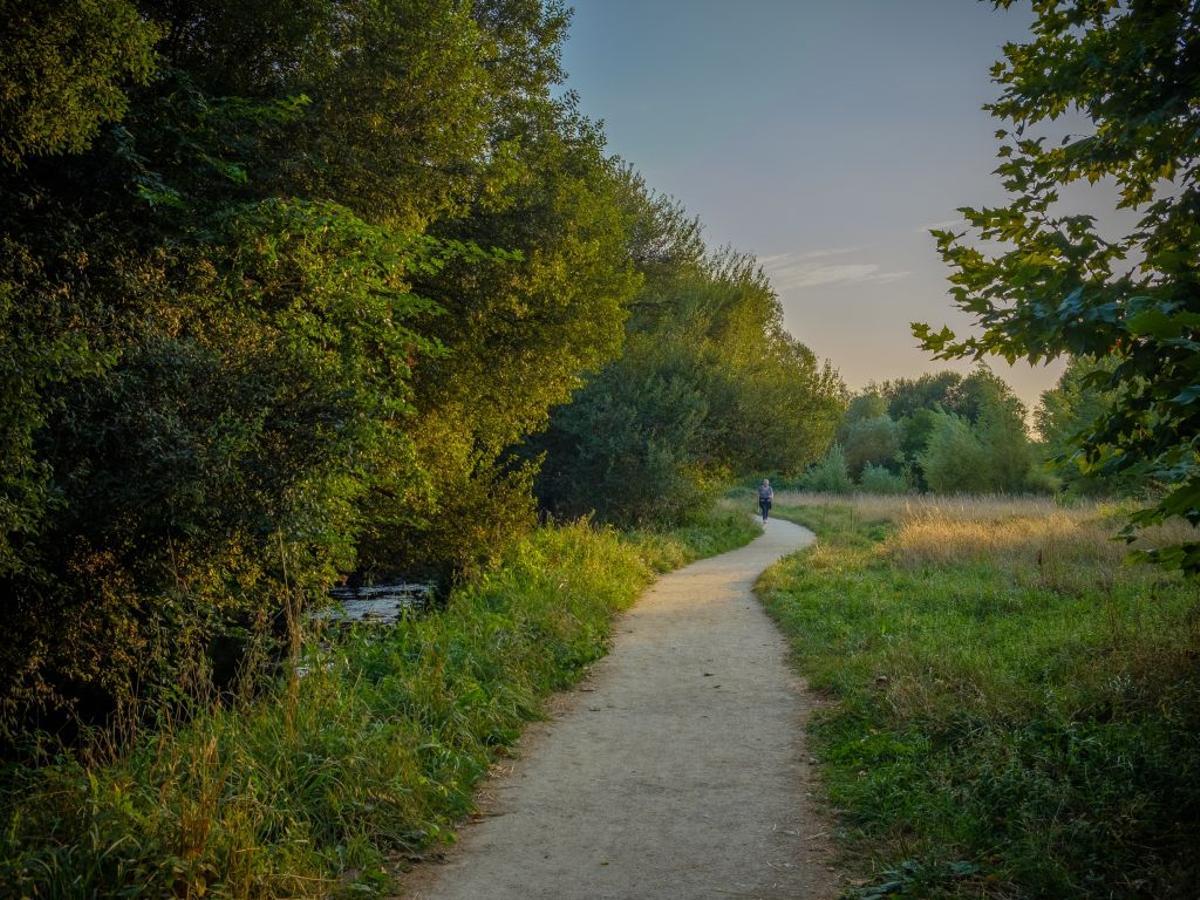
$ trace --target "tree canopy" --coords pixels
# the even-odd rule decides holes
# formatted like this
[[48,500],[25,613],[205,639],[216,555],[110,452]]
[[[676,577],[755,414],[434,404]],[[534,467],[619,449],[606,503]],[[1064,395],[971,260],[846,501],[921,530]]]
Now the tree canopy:
[[[166,703],[215,666],[214,646],[276,640],[294,596],[315,604],[338,579],[396,573],[453,579],[489,563],[545,509],[657,524],[687,515],[721,477],[765,467],[795,468],[823,450],[841,401],[837,376],[783,330],[776,298],[751,258],[705,247],[698,222],[604,149],[604,135],[561,86],[561,48],[570,16],[559,0],[222,0],[76,0],[55,4],[4,0],[0,42],[0,585],[11,638],[0,651],[0,727],[103,717],[121,705]],[[659,501],[639,508],[628,487],[651,482]]]

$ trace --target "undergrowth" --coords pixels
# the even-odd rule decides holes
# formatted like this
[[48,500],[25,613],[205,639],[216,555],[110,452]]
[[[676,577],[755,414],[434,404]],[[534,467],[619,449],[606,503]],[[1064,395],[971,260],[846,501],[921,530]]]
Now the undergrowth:
[[769,569],[758,586],[765,605],[790,638],[799,668],[834,701],[813,721],[813,739],[851,864],[865,876],[850,896],[1191,898],[1197,896],[1200,856],[1200,589],[1176,575],[1124,562],[1125,545],[1110,541],[1120,522],[1103,506],[1061,511],[1040,501],[926,501],[916,505],[901,499],[806,503],[793,495],[775,511],[818,532],[818,545]]
[[453,593],[444,612],[409,619],[386,631],[360,627],[307,648],[303,678],[284,679],[251,702],[206,706],[188,721],[139,739],[107,760],[87,762],[87,753],[65,751],[51,764],[35,767],[9,766],[0,779],[0,895],[57,898],[103,896],[189,897],[362,896],[387,891],[395,858],[452,837],[454,825],[472,807],[472,790],[494,759],[539,712],[541,698],[572,683],[605,649],[612,616],[629,605],[657,572],[747,542],[757,531],[747,518],[726,511],[674,532],[626,535],[581,524],[540,530],[513,547],[499,567]]

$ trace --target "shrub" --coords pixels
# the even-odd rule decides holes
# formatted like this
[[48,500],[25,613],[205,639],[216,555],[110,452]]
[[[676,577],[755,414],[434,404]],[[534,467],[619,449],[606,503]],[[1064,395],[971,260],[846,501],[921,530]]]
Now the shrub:
[[941,413],[930,435],[926,450],[920,457],[920,464],[930,489],[938,493],[985,493],[991,490],[988,453],[981,440],[966,420],[952,413]]
[[823,459],[811,467],[799,480],[802,490],[841,494],[853,492],[854,486],[848,471],[845,456],[839,444],[833,444]]
[[871,464],[867,464],[863,470],[859,483],[860,489],[867,493],[884,494],[901,494],[909,491],[909,485],[904,476],[890,471],[885,467]]

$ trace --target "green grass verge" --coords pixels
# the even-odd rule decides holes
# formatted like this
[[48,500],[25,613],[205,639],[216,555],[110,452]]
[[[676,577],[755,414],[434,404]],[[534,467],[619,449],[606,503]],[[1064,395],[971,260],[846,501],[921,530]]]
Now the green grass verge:
[[9,768],[0,779],[0,895],[37,897],[144,896],[212,896],[241,897],[371,895],[389,890],[389,859],[452,837],[454,824],[472,808],[472,789],[527,722],[538,717],[542,698],[576,680],[605,650],[612,616],[632,603],[657,572],[745,543],[758,532],[745,516],[717,513],[678,532],[627,534],[579,525],[543,529],[517,544],[496,569],[454,593],[445,612],[413,619],[385,632],[358,630],[310,659],[311,674],[250,703],[205,710],[189,722],[137,740],[115,760],[89,766],[73,755],[41,768]]
[[750,513],[739,509],[719,508],[688,524],[669,530],[638,530],[622,533],[623,538],[635,548],[642,559],[657,573],[667,572],[693,561],[722,553],[747,544],[761,533],[761,527],[754,523]]
[[929,562],[906,558],[900,525],[841,506],[781,507],[775,513],[815,529],[819,544],[772,567],[759,582],[760,597],[791,641],[799,669],[834,701],[814,718],[811,733],[850,868],[862,876],[850,896],[1009,897],[1197,897],[1200,880],[1200,615],[1197,586],[1152,570],[1123,567],[1048,578],[1039,571],[1043,555],[1010,564],[976,557]]

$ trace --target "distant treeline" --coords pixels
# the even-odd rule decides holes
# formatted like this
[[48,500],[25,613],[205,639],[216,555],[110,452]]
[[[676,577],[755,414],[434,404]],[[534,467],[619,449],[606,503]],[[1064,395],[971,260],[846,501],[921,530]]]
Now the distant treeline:
[[1079,437],[1113,406],[1113,396],[1098,376],[1107,376],[1116,366],[1109,360],[1074,357],[1054,388],[1044,392],[1031,420],[1037,433],[1030,436],[1028,410],[1003,380],[982,364],[965,376],[950,370],[872,384],[851,398],[828,453],[794,483],[805,489],[838,493],[860,490],[873,493],[931,492],[942,493],[1047,493],[1063,491],[1078,495],[1131,495],[1153,488],[1153,480],[1127,473],[1117,476],[1097,466],[1082,465]]
[[638,524],[676,523],[701,506],[722,478],[763,469],[798,472],[827,449],[845,402],[841,380],[781,328],[779,304],[753,259],[704,246],[698,223],[605,151],[603,135],[561,85],[560,53],[569,15],[556,0],[294,0],[290,2],[111,0],[46,4],[8,2],[0,38],[0,457],[0,586],[7,635],[0,656],[0,720],[8,730],[58,722],[68,709],[100,714],[135,702],[153,707],[206,678],[215,645],[283,633],[285,612],[351,573],[466,573],[535,524],[538,511]]

